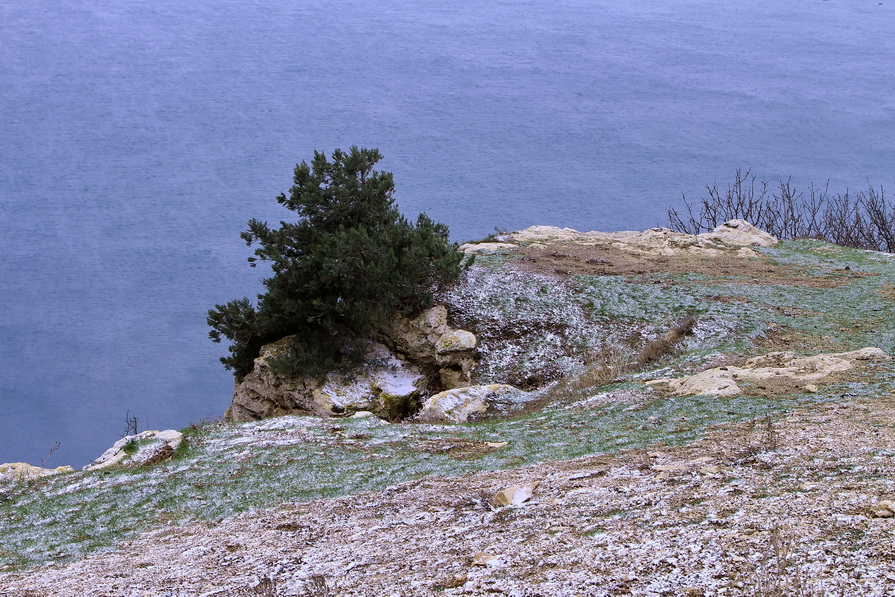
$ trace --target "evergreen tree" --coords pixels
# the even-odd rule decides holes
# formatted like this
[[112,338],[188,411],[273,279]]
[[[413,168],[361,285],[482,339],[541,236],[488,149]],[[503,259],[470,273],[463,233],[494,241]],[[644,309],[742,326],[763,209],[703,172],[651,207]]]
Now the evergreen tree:
[[224,338],[230,339],[229,356],[220,359],[240,379],[250,371],[262,345],[293,335],[288,352],[270,361],[274,371],[287,375],[320,375],[333,370],[346,370],[360,363],[365,351],[362,341],[397,312],[410,316],[431,305],[434,290],[455,280],[468,264],[455,244],[448,241],[448,228],[421,214],[414,225],[400,214],[393,200],[394,186],[392,174],[372,169],[382,157],[378,150],[353,147],[347,152],[335,150],[330,161],[323,152],[315,152],[313,162],[297,164],[289,195],[281,194],[276,201],[299,216],[296,222],[283,222],[275,229],[253,218],[241,236],[249,245],[258,244],[249,264],[269,263],[273,275],[263,281],[266,291],[259,296],[255,307],[247,297],[216,306],[207,313],[211,339],[218,343]]

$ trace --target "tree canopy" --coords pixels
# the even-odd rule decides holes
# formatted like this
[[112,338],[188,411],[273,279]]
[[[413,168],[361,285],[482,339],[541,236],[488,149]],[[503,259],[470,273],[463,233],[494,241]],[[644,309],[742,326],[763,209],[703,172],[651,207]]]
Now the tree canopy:
[[252,219],[242,237],[248,245],[257,245],[249,264],[268,263],[273,275],[263,281],[266,291],[258,295],[256,306],[247,297],[216,306],[207,313],[212,341],[230,340],[230,355],[220,359],[239,379],[250,372],[262,346],[291,335],[288,352],[271,360],[272,369],[283,375],[320,375],[333,370],[346,370],[358,364],[365,354],[364,340],[396,313],[411,315],[431,305],[433,292],[456,279],[467,264],[456,244],[449,241],[447,227],[420,213],[414,225],[401,215],[395,203],[393,174],[372,169],[382,156],[378,150],[353,147],[347,152],[336,149],[329,160],[323,152],[315,152],[313,160],[296,165],[290,193],[278,195],[277,201],[298,216],[295,222],[280,222],[279,228],[271,228],[267,223]]

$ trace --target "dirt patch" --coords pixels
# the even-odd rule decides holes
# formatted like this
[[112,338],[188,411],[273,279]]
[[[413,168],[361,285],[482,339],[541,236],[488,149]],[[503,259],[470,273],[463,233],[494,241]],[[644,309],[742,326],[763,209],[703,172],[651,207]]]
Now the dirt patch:
[[446,454],[459,460],[473,460],[492,452],[499,451],[506,447],[506,442],[485,442],[469,440],[458,438],[441,438],[443,439],[417,441],[412,445],[412,449],[431,454]]
[[737,249],[718,251],[713,255],[683,252],[677,255],[652,255],[628,251],[613,245],[587,244],[572,242],[555,242],[551,243],[516,247],[512,252],[519,257],[511,262],[516,268],[536,273],[566,277],[574,275],[618,276],[636,276],[657,275],[661,277],[656,283],[671,282],[669,277],[677,274],[694,273],[709,276],[715,281],[731,280],[738,283],[771,284],[820,288],[835,288],[870,275],[865,272],[829,268],[816,275],[806,275],[794,266],[778,264],[764,255],[745,256]]
[[830,337],[798,331],[784,325],[771,324],[765,332],[753,340],[753,344],[758,348],[766,352],[794,350],[805,353],[840,352],[847,350],[846,346]]

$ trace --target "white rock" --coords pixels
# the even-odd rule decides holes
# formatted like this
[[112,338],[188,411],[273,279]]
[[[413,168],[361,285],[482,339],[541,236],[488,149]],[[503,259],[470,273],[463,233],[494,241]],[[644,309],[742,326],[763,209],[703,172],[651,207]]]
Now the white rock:
[[[185,439],[183,433],[175,430],[148,430],[137,434],[124,437],[117,441],[98,458],[83,468],[83,470],[95,470],[107,468],[116,465],[123,465],[135,467],[151,464],[170,458]],[[139,444],[135,452],[126,450],[126,446],[133,442]]]
[[536,481],[532,483],[522,486],[515,486],[504,489],[496,493],[493,501],[495,506],[501,507],[506,506],[519,506],[532,498],[534,490],[540,485],[540,481]]
[[739,219],[733,219],[717,227],[711,232],[698,235],[701,238],[709,240],[717,240],[727,245],[744,246],[754,246],[769,247],[778,244],[779,240],[766,232],[761,230],[745,220]]
[[453,330],[442,335],[438,340],[435,347],[437,355],[444,355],[456,352],[475,350],[477,343],[477,337],[472,333],[465,330]]
[[468,254],[491,254],[511,251],[516,248],[517,245],[501,242],[484,242],[480,243],[466,243],[460,246],[459,250]]
[[510,385],[504,384],[491,384],[452,389],[434,395],[426,400],[418,416],[420,420],[429,421],[435,421],[464,422],[475,416],[495,412],[505,412],[525,402],[529,394]]
[[35,466],[22,462],[15,463],[6,463],[0,464],[0,483],[9,482],[16,482],[27,481],[47,476],[75,471],[71,466],[62,466],[51,469]]
[[[230,420],[243,421],[289,414],[309,413],[319,415],[327,415],[368,411],[381,418],[394,419],[416,409],[418,396],[426,386],[427,379],[418,368],[399,358],[382,344],[370,343],[368,359],[376,365],[352,377],[330,372],[325,379],[283,377],[271,371],[268,360],[284,349],[289,337],[278,342],[264,347],[260,356],[255,359],[254,368],[235,388],[233,402],[225,417]],[[430,310],[429,315],[437,319],[441,312]]]
[[505,565],[505,561],[501,558],[484,552],[480,552],[473,557],[472,565],[477,566],[481,566],[491,568],[497,568]]

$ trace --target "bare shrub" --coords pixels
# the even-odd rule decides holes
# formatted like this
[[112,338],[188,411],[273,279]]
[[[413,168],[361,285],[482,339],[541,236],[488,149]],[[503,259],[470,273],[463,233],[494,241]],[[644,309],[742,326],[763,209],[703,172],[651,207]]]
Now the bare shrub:
[[734,462],[739,463],[749,461],[759,454],[774,451],[779,447],[778,440],[778,434],[774,426],[774,421],[769,413],[760,419],[753,419],[745,423],[739,432],[732,435],[727,441],[732,451],[731,456]]
[[679,213],[674,207],[668,210],[669,226],[678,232],[693,234],[709,231],[731,219],[743,219],[781,239],[814,238],[849,247],[890,252],[895,252],[895,204],[887,201],[883,187],[877,189],[869,185],[867,190],[830,196],[827,183],[823,188],[810,184],[806,195],[794,187],[789,180],[779,182],[776,191],[769,191],[769,182],[761,181],[749,170],[737,169],[733,183],[722,189],[716,183],[706,186],[708,196],[693,204],[683,196],[685,211]]
[[795,556],[795,537],[792,529],[785,525],[776,524],[768,532],[768,548],[762,565],[757,568],[754,574],[754,596],[759,597],[812,597],[821,595],[811,581],[810,576],[798,567]]

